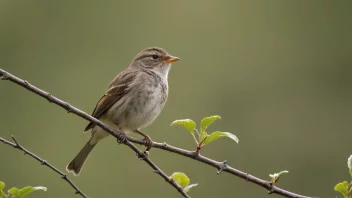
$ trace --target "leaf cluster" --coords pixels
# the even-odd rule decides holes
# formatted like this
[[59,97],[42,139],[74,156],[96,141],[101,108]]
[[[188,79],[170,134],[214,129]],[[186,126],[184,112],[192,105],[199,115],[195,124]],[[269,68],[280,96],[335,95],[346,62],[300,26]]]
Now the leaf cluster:
[[7,191],[8,193],[9,194],[4,193],[3,188],[4,190],[5,184],[5,183],[0,181],[0,198],[23,198],[35,191],[40,190],[47,191],[47,189],[46,187],[38,186],[37,187],[27,186],[21,189],[19,189],[15,187],[11,188]]
[[[184,127],[187,131],[189,131],[197,145],[198,152],[201,148],[210,143],[221,138],[228,138],[236,142],[237,144],[240,140],[233,134],[229,132],[214,131],[210,133],[206,132],[206,131],[211,124],[222,117],[216,115],[214,116],[206,117],[201,120],[199,132],[196,128],[196,124],[193,120],[189,119],[186,119],[176,120],[171,123],[171,126],[176,125],[180,125]],[[197,134],[198,138],[194,135]]]

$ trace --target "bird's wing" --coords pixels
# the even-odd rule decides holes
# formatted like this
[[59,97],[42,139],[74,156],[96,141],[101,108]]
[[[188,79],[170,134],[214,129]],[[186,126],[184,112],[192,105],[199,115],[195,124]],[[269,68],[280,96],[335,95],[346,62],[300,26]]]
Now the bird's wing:
[[[111,83],[109,88],[101,98],[96,105],[96,106],[92,114],[92,116],[98,119],[102,115],[108,110],[119,100],[128,93],[130,84],[133,82],[136,76],[138,71],[132,70],[124,70],[126,71],[122,72],[118,75],[116,77]],[[85,129],[85,131],[86,131],[94,127],[95,125],[94,123],[90,122]]]

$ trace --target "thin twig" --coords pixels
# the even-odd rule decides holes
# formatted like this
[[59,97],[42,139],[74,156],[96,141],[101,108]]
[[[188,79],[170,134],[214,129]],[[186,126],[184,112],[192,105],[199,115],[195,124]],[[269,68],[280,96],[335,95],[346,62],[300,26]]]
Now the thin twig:
[[27,81],[21,79],[1,69],[0,70],[0,79],[4,80],[8,80],[17,84],[45,98],[50,102],[54,103],[60,106],[65,109],[68,113],[72,113],[77,115],[85,119],[94,123],[112,135],[116,138],[118,142],[126,145],[132,149],[137,155],[139,157],[145,161],[148,165],[152,167],[153,171],[160,175],[167,182],[173,186],[180,194],[187,198],[191,197],[184,191],[180,185],[172,179],[167,176],[161,169],[148,158],[146,154],[140,151],[135,145],[130,142],[124,132],[120,131],[116,131],[112,129],[99,120],[93,117],[79,109],[73,106],[68,103],[63,101],[44,91],[32,85]]
[[[218,170],[218,175],[222,172],[227,172],[231,174],[241,178],[245,180],[258,185],[268,190],[270,194],[276,194],[281,195],[285,197],[296,198],[308,198],[310,197],[301,195],[285,190],[273,185],[268,181],[264,180],[249,174],[236,169],[228,165],[226,161],[222,162],[216,161],[209,158],[205,157],[198,153],[195,153],[195,151],[190,151],[173,146],[166,143],[153,142],[152,147],[157,148],[178,154],[195,160],[214,167]],[[65,109],[69,112],[73,113],[99,126],[111,134],[115,137],[119,139],[118,132],[111,129],[98,120],[86,113],[53,96],[52,95],[37,88],[27,82],[12,75],[5,71],[0,69],[0,79],[2,74],[4,80],[9,80],[35,93],[60,106]],[[126,136],[126,142],[122,142],[128,145],[132,142],[137,144],[144,145],[143,140],[136,139],[130,136]],[[131,148],[136,152],[138,156],[143,156],[143,153],[138,152],[135,149]],[[169,179],[162,175],[169,183],[174,181]],[[158,170],[153,168],[155,172],[159,173]]]
[[73,187],[75,191],[75,194],[78,194],[82,196],[80,197],[87,198],[89,197],[83,193],[67,176],[67,175],[62,172],[57,168],[45,160],[44,160],[32,152],[28,150],[21,145],[19,143],[15,138],[13,135],[12,138],[13,139],[15,143],[13,143],[7,140],[0,137],[0,141],[15,148],[20,150],[24,152],[25,156],[27,154],[41,163],[41,165],[47,166],[48,167],[60,175],[62,179],[63,179]]

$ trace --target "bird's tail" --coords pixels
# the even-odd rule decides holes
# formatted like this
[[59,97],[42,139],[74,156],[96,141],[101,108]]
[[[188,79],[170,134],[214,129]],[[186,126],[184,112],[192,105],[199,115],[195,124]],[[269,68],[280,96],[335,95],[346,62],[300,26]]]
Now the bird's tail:
[[73,175],[78,175],[80,172],[84,163],[86,160],[89,154],[95,146],[97,142],[96,142],[92,144],[91,142],[92,138],[91,138],[82,149],[74,159],[67,165],[66,169],[68,172],[72,172],[75,174]]

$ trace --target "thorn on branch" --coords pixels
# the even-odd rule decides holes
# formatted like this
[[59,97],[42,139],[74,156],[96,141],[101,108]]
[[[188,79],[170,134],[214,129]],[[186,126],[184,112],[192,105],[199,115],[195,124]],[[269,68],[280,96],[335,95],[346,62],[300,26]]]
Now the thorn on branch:
[[268,194],[273,194],[275,192],[273,188],[271,188],[268,192]]
[[268,182],[270,189],[269,188],[268,194],[273,194],[275,191],[273,187],[273,183],[272,182]]
[[0,71],[0,79],[3,80],[8,80],[8,74],[6,72]]
[[44,159],[41,163],[41,165],[47,165],[46,159],[45,161]]
[[137,158],[141,160],[143,160],[147,158],[148,156],[149,155],[145,152],[141,153],[136,153]]
[[162,144],[164,148],[167,148],[168,146],[166,142],[163,142]]
[[226,170],[227,166],[227,160],[224,160],[223,162],[219,164],[219,169],[218,167],[217,173],[218,175],[225,170]]
[[47,96],[47,100],[50,102],[48,103],[52,103],[53,98],[52,94],[48,93]]
[[72,112],[72,108],[70,104],[68,103],[65,104],[67,112],[67,113],[71,113]]

